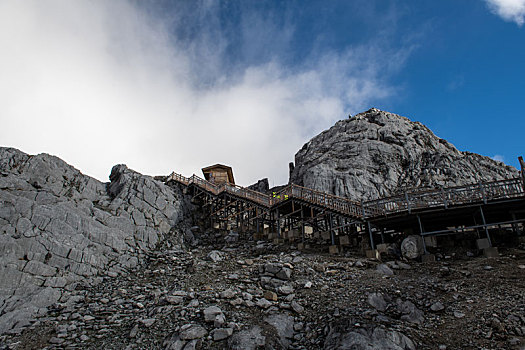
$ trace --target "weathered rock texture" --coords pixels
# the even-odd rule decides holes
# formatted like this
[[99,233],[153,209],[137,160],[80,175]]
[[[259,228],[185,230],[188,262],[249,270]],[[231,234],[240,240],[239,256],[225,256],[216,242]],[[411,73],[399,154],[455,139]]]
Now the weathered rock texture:
[[181,193],[150,177],[139,174],[122,165],[115,166],[110,174],[111,183],[105,184],[84,175],[58,158],[45,154],[31,156],[12,148],[0,148],[0,334],[9,331],[13,332],[27,324],[31,318],[46,311],[46,307],[59,301],[66,302],[70,293],[79,283],[88,284],[96,283],[100,275],[116,276],[137,265],[143,255],[155,248],[159,241],[175,232],[174,226],[183,218],[183,202]]
[[392,195],[416,188],[431,188],[455,186],[482,181],[492,181],[519,176],[517,170],[491,158],[467,152],[458,151],[452,144],[438,137],[422,124],[394,114],[374,109],[370,110],[345,120],[338,121],[334,126],[311,139],[295,156],[295,166],[291,173],[289,182],[357,200],[377,198]]
[[266,194],[269,193],[270,190],[268,178],[263,178],[265,179],[258,180],[258,182],[247,187],[249,189]]

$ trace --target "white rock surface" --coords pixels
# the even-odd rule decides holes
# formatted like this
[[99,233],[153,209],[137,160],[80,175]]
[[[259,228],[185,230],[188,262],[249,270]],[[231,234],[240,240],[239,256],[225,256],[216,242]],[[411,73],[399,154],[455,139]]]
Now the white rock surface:
[[460,152],[450,143],[436,136],[423,124],[411,121],[407,118],[373,108],[348,119],[338,121],[334,126],[311,139],[295,154],[295,165],[290,175],[290,182],[359,201],[393,195],[415,188],[436,188],[442,186],[448,187],[483,181],[492,181],[519,176],[516,169],[493,159],[468,152]]
[[44,154],[31,156],[12,148],[0,148],[0,277],[0,334],[9,331],[14,332],[27,324],[32,317],[46,312],[46,307],[57,302],[65,302],[71,290],[79,283],[96,283],[100,275],[116,276],[137,265],[144,253],[153,250],[159,241],[166,236],[183,217],[182,193],[148,176],[144,176],[129,169],[124,165],[117,165],[111,170],[110,183],[105,184],[83,174],[57,157]]

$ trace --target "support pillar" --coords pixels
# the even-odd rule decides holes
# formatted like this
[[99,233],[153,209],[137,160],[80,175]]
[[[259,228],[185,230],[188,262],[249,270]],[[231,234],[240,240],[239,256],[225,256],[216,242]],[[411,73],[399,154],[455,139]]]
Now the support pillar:
[[332,218],[332,214],[330,213],[328,217],[329,223],[328,227],[329,226],[331,241],[331,245],[335,245],[335,234],[333,229]]
[[302,241],[304,244],[305,238],[305,227],[304,216],[303,207],[301,204],[301,213],[300,211],[301,217],[301,229]]
[[489,246],[492,247],[492,243],[491,240],[487,226],[485,219],[484,214],[482,207],[483,206],[479,206],[480,210],[481,216],[485,231],[487,239],[489,243]]
[[[512,225],[513,230],[517,237],[518,236],[520,235],[520,234],[518,226],[519,225],[515,222]],[[515,213],[511,213],[512,217],[512,219],[513,221],[516,221],[516,215]]]
[[367,225],[369,236],[371,246],[371,250],[375,250],[376,248],[374,241],[372,232],[371,225],[369,221],[367,221]]
[[424,251],[425,254],[429,254],[428,253],[426,246],[425,240],[423,235],[424,231],[423,225],[419,216],[420,215],[417,215],[417,219],[419,224],[420,232],[420,237],[421,235]]
[[256,207],[255,211],[255,215],[256,219],[255,218],[256,224],[255,222],[256,226],[256,231],[258,235],[260,232],[260,220],[258,216],[259,216],[258,210]]
[[277,221],[276,219],[277,225],[277,232],[278,238],[281,238],[281,232],[280,221],[279,214],[279,210],[277,207],[276,211]]

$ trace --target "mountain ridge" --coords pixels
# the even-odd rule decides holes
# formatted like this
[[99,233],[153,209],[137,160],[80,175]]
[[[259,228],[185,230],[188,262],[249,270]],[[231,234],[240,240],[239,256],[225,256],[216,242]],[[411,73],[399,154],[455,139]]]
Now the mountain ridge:
[[391,196],[408,190],[458,186],[481,181],[494,181],[518,176],[517,169],[490,158],[469,152],[462,152],[449,142],[437,136],[426,126],[402,116],[372,108],[367,111],[337,122],[330,128],[313,137],[295,154],[295,160],[288,182],[356,200],[365,200]]

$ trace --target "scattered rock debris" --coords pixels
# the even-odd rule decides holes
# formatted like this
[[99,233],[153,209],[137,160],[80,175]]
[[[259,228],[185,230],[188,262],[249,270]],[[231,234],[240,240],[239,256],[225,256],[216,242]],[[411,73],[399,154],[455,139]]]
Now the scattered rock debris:
[[[233,244],[207,241],[204,233],[201,247],[186,251],[168,249],[151,253],[145,262],[128,273],[114,277],[104,276],[97,285],[78,287],[67,303],[57,303],[20,334],[9,334],[2,337],[3,349],[57,348],[178,349],[373,349],[479,349],[521,349],[525,343],[525,282],[524,275],[525,251],[514,250],[512,255],[489,260],[493,269],[486,270],[487,259],[480,257],[460,260],[448,259],[429,264],[390,261],[383,263],[351,253],[339,257],[317,252],[301,253],[288,247],[240,239]],[[383,272],[395,265],[402,265],[391,274]],[[260,254],[255,246],[265,244],[264,254]],[[193,266],[192,273],[187,272],[189,266]],[[213,260],[209,255],[222,257]],[[228,278],[235,273],[239,278]]]

